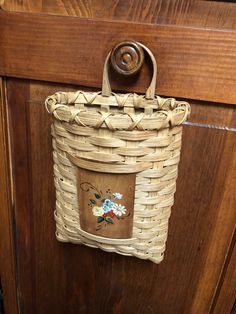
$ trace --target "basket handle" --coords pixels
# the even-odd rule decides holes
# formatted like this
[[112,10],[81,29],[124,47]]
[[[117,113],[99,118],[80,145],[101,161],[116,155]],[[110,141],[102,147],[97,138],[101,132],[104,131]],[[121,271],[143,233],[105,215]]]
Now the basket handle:
[[[140,43],[136,43],[140,46],[147,52],[152,62],[153,68],[153,74],[150,85],[149,86],[147,90],[145,95],[146,99],[154,99],[155,95],[156,84],[157,70],[157,66],[155,58],[151,51],[144,45]],[[109,78],[108,71],[109,61],[111,53],[111,51],[110,51],[105,61],[104,66],[103,75],[102,92],[102,96],[107,97],[111,96],[112,93]]]

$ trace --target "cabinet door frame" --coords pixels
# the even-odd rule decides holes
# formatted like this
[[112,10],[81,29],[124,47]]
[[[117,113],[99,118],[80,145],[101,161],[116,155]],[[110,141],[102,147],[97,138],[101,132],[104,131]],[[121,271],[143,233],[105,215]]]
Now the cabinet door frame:
[[[174,26],[160,26],[135,23],[102,21],[76,18],[22,13],[18,14],[0,11],[0,24],[1,28],[0,45],[0,77],[20,77],[23,85],[27,84],[23,79],[31,79],[85,85],[83,86],[100,87],[102,68],[102,61],[112,45],[129,36],[141,41],[145,33],[145,42],[157,56],[161,53],[160,75],[158,79],[160,94],[168,94],[175,97],[181,97],[218,102],[223,102],[229,104],[236,104],[236,96],[231,92],[232,86],[236,81],[235,69],[236,65],[236,51],[235,32],[231,31],[207,30]],[[0,140],[0,169],[3,174],[0,180],[1,191],[0,196],[1,207],[0,234],[0,247],[2,252],[0,262],[1,277],[3,285],[7,313],[18,313],[18,306],[21,282],[18,272],[18,262],[14,224],[14,190],[12,178],[11,159],[9,137],[9,124],[7,112],[7,101],[4,78],[1,82]],[[102,48],[98,42],[94,49],[98,51],[98,69],[94,70],[91,62],[85,62],[83,57],[89,53],[90,47],[96,44],[96,36],[86,36],[100,29],[107,30],[111,28],[119,34],[119,29],[127,29],[126,34],[113,39],[106,35],[106,43]],[[199,46],[206,47],[202,56],[197,50],[194,56],[189,52],[181,65],[180,63],[181,51],[176,51],[175,59],[169,58],[163,59],[164,51],[173,49],[178,45],[176,37],[182,39],[182,44],[195,47]],[[209,73],[214,70],[216,63],[221,64],[217,75],[221,76],[221,80],[215,78],[214,89],[205,88],[205,81],[207,73],[203,72],[205,57],[208,61],[208,69]],[[55,45],[60,52],[64,47],[71,47],[68,51],[72,56],[80,49],[81,55],[77,55],[75,59],[67,58],[62,54],[57,60],[56,55],[49,53],[51,45]],[[194,70],[189,65],[193,64],[196,57],[200,58],[203,65],[198,71],[202,72],[200,79],[196,78],[187,83],[188,75]],[[216,55],[213,61],[209,41],[215,47],[222,48],[226,45],[230,45],[230,52]],[[144,71],[144,75],[136,85],[136,91],[143,92],[145,88],[141,82],[143,78],[147,80],[149,72],[148,66]],[[123,83],[118,84],[114,78],[114,89],[130,90]],[[60,58],[64,58],[64,66],[67,70],[66,74],[60,74]],[[204,283],[202,283],[194,297],[196,301],[204,289]],[[180,72],[183,78],[179,85],[173,82],[179,80],[172,74]],[[222,90],[223,83],[228,80],[224,66],[228,69],[227,75],[233,80]],[[32,54],[31,67],[26,67],[24,62]],[[41,41],[45,33],[50,48],[46,43]],[[164,77],[164,72],[166,68],[172,69]],[[73,74],[75,66],[80,70]],[[186,73],[182,72],[181,68],[188,69]],[[22,39],[22,33],[24,41],[18,42],[18,38]],[[228,63],[224,63],[225,56],[227,56]],[[24,281],[27,281],[27,269],[26,271]],[[28,303],[28,309],[32,308],[32,304]],[[189,88],[194,83],[196,88]],[[211,40],[211,35],[217,39]],[[222,271],[222,276],[225,276],[225,271]],[[209,255],[210,260],[215,257]],[[233,296],[229,302],[233,303]],[[21,44],[23,49],[18,50]],[[90,76],[86,73],[94,73]],[[59,35],[62,34],[63,41]],[[30,284],[27,290],[30,291]]]
[[0,274],[3,292],[4,306],[6,313],[17,314],[18,312],[17,283],[16,258],[15,241],[14,218],[13,190],[11,168],[11,161],[9,139],[7,110],[6,95],[6,86],[4,78],[0,78],[0,175],[0,216],[1,216],[0,223]]

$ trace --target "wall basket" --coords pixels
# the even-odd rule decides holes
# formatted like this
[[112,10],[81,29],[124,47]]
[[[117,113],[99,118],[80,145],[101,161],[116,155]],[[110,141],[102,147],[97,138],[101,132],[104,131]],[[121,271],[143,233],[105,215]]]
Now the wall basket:
[[139,44],[150,58],[153,65],[153,77],[145,95],[139,95],[131,93],[119,94],[111,92],[108,74],[110,52],[107,57],[104,66],[102,92],[86,92],[81,90],[76,92],[59,92],[46,98],[46,108],[53,118],[52,129],[54,167],[56,194],[56,208],[55,212],[56,228],[56,236],[59,241],[81,244],[111,252],[150,260],[156,264],[162,261],[167,238],[168,222],[174,198],[181,144],[182,128],[181,124],[187,119],[190,111],[190,105],[184,101],[177,101],[172,98],[162,98],[155,95],[157,68],[155,58],[149,49],[143,45]]

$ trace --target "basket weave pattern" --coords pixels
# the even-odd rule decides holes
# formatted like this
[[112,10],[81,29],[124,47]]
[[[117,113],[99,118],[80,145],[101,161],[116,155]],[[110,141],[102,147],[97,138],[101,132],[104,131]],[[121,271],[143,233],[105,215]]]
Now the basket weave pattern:
[[[100,93],[79,91],[75,93],[57,93],[47,98],[46,103],[47,110],[52,114],[53,118],[52,130],[54,167],[56,194],[56,206],[55,217],[57,228],[56,236],[59,241],[76,243],[80,243],[108,251],[150,260],[156,263],[161,262],[166,245],[169,218],[174,199],[178,166],[180,155],[182,129],[181,124],[186,120],[190,110],[188,103],[171,98],[165,99],[157,96],[150,100],[135,94],[113,94],[109,97],[103,97]],[[84,232],[80,227],[78,201],[76,183],[76,174],[77,168],[73,162],[72,158],[78,158],[80,167],[94,171],[119,173],[136,172],[136,177],[133,228],[133,239],[106,239]]]

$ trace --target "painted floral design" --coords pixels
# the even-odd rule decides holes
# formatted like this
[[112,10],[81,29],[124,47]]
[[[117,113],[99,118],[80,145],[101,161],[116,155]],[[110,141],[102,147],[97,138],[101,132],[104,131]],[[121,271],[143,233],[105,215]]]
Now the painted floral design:
[[80,186],[82,190],[86,192],[91,192],[92,196],[89,201],[89,206],[92,210],[93,215],[96,217],[98,225],[97,230],[101,229],[102,226],[106,226],[106,224],[114,224],[116,219],[122,219],[129,216],[126,207],[119,202],[122,200],[123,196],[121,193],[116,192],[112,193],[110,189],[109,189],[104,193],[91,184],[87,182],[83,182]]
[[115,204],[113,208],[113,211],[116,216],[121,216],[125,214],[126,214],[126,210],[125,206],[124,206],[120,204]]

